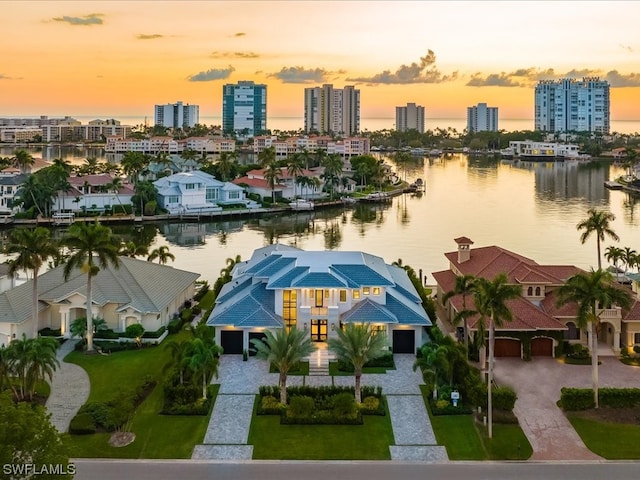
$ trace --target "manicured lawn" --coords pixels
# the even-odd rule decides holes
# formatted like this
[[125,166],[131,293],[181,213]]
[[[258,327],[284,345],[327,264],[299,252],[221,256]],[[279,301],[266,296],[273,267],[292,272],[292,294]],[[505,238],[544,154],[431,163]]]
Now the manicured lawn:
[[[298,362],[298,366],[293,368],[289,371],[288,375],[295,376],[309,376],[309,361]],[[272,363],[270,366],[269,373],[279,373],[279,371]]]
[[[334,376],[349,376],[353,377],[355,373],[351,372],[345,372],[338,370],[337,362],[329,362],[329,375]],[[387,370],[391,370],[393,368],[379,367],[363,367],[363,373],[368,374],[384,374]]]
[[209,290],[202,298],[199,303],[199,305],[201,308],[203,313],[205,313],[209,311],[213,306],[215,300],[215,296],[213,290]]
[[[91,382],[91,390],[89,401],[104,401],[113,398],[118,389],[131,388],[138,384],[145,375],[153,375],[159,382],[155,389],[137,409],[130,429],[136,434],[136,440],[126,447],[116,448],[108,445],[110,433],[102,433],[90,435],[68,435],[67,440],[71,448],[73,457],[120,458],[190,458],[194,446],[202,441],[209,421],[209,416],[171,416],[158,414],[162,406],[162,384],[163,370],[170,357],[169,351],[164,348],[166,341],[159,346],[140,350],[119,352],[109,356],[95,355],[87,355],[77,352],[70,353],[65,360],[82,366],[88,372]],[[191,337],[188,331],[170,336],[167,340]],[[218,385],[214,391],[217,395]]]
[[532,455],[532,449],[519,424],[493,424],[493,438],[489,439],[486,434],[486,428],[476,423],[472,415],[435,416],[431,414],[428,403],[429,392],[425,385],[420,385],[426,407],[429,413],[438,444],[446,447],[450,460],[526,460]]
[[575,414],[566,414],[569,420],[578,434],[582,439],[585,444],[590,450],[608,460],[631,459],[640,459],[640,425],[625,424],[604,422],[583,418]]
[[395,442],[388,412],[386,416],[364,416],[364,425],[280,425],[280,417],[271,415],[257,416],[254,409],[248,443],[254,445],[253,459],[312,460],[390,460],[389,446]]

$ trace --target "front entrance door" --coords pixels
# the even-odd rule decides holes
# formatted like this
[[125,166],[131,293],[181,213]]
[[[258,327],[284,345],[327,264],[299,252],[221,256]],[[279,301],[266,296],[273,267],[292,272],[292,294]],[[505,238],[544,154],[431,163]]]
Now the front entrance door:
[[311,337],[312,341],[323,342],[327,340],[328,320],[319,320],[315,319],[311,321]]

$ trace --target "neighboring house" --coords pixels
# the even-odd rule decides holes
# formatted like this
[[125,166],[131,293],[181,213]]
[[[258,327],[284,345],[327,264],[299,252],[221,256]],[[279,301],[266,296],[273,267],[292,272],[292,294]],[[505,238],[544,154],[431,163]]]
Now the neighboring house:
[[0,171],[0,215],[10,215],[20,211],[20,207],[13,206],[13,202],[19,189],[21,184],[25,181],[27,175],[21,174],[19,169],[13,167],[9,167]]
[[[303,171],[295,177],[289,174],[286,167],[281,167],[280,178],[273,189],[276,199],[281,198],[293,199],[297,196],[301,196],[307,198],[317,198],[323,196],[322,190],[324,182],[321,178],[321,172],[303,169]],[[265,176],[266,169],[265,168],[248,171],[246,176],[235,179],[233,183],[237,185],[245,185],[248,192],[265,197],[271,198],[272,194],[272,190]],[[302,177],[313,178],[318,178],[320,182],[319,186],[315,187],[296,184],[296,179],[300,180]]]
[[68,180],[71,187],[68,191],[60,191],[54,200],[53,207],[54,212],[70,211],[74,212],[87,211],[96,211],[100,212],[121,205],[130,205],[132,197],[135,193],[134,186],[123,179],[122,186],[116,191],[110,187],[114,180],[114,176],[107,173],[102,174],[97,174],[77,176],[71,176]]
[[[556,290],[570,277],[582,271],[578,267],[566,265],[540,265],[530,259],[497,246],[493,246],[471,249],[472,241],[465,237],[455,238],[459,250],[444,254],[449,262],[449,269],[433,273],[437,286],[437,295],[440,300],[445,294],[454,289],[456,276],[471,275],[491,280],[501,273],[506,273],[510,284],[522,286],[522,297],[507,301],[513,317],[513,321],[496,330],[495,354],[498,358],[508,356],[526,358],[533,356],[556,356],[556,347],[561,347],[563,340],[586,343],[586,335],[576,328],[575,318],[577,311],[576,306],[571,304],[556,308]],[[450,298],[444,308],[448,320],[452,320],[456,313],[463,309],[462,295],[457,295]],[[470,332],[478,332],[478,315],[468,320]],[[466,302],[467,309],[475,309],[472,295],[467,295]]]
[[16,276],[10,274],[10,265],[7,263],[0,263],[0,293],[11,289],[16,286]]
[[158,192],[158,203],[160,207],[166,209],[170,214],[203,213],[221,211],[223,205],[243,205],[247,208],[256,208],[260,206],[251,200],[246,199],[244,191],[241,187],[229,182],[221,182],[205,172],[194,170],[196,171],[178,173],[156,180],[154,184]]
[[[146,331],[155,331],[166,325],[188,300],[192,299],[199,274],[129,257],[120,257],[120,267],[102,269],[92,280],[93,315],[97,318],[103,318],[114,331],[124,331],[128,325],[141,323]],[[74,270],[66,282],[63,274],[64,266],[60,266],[39,276],[38,286],[40,307],[39,324],[41,328],[61,329],[62,336],[69,338],[69,328],[74,319],[86,316],[86,273],[80,270]],[[24,332],[29,338],[32,334],[32,280],[0,294],[0,344],[7,344],[12,338],[19,338]]]
[[337,335],[336,331],[348,323],[372,324],[373,329],[386,333],[394,353],[415,353],[427,338],[425,327],[432,324],[421,304],[420,298],[404,269],[385,263],[382,258],[361,252],[305,251],[284,245],[276,244],[256,250],[248,261],[237,264],[232,273],[232,280],[221,289],[207,324],[216,327],[216,340],[223,348],[225,353],[237,354],[251,347],[250,339],[263,337],[265,329],[293,328],[305,329],[312,341],[323,342]]

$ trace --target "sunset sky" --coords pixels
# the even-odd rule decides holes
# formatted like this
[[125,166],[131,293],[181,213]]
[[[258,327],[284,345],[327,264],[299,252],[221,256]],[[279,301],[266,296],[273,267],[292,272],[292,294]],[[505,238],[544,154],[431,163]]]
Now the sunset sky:
[[3,1],[0,53],[0,116],[73,115],[153,115],[153,105],[180,102],[200,105],[200,116],[220,116],[222,84],[246,80],[268,84],[268,116],[303,116],[303,88],[332,82],[336,88],[354,84],[361,90],[361,117],[393,117],[395,106],[413,102],[425,106],[428,117],[465,117],[467,106],[482,102],[498,107],[503,118],[533,118],[533,86],[540,79],[594,75],[611,81],[611,113],[614,120],[640,120],[640,2],[520,1],[505,2],[269,1],[144,1]]

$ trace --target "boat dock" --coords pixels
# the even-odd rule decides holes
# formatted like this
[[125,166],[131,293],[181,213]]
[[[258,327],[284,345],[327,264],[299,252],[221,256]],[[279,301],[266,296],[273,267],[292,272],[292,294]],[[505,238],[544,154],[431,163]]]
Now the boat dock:
[[623,189],[623,185],[615,181],[605,181],[604,184],[605,188],[612,190],[621,190]]

